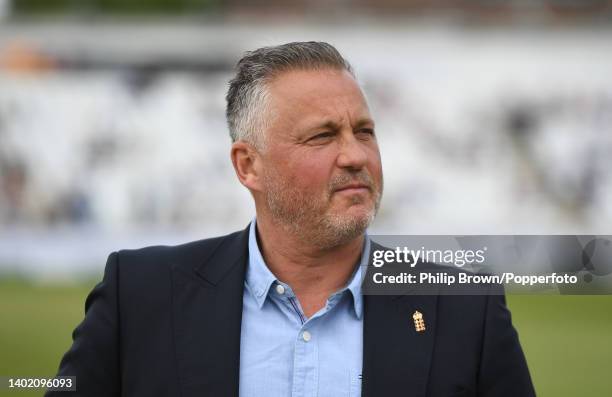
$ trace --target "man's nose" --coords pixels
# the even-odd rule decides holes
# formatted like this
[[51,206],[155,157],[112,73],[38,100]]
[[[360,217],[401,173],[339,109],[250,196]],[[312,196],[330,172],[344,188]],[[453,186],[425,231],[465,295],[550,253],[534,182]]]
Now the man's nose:
[[342,168],[349,168],[358,170],[363,168],[366,164],[368,159],[366,149],[361,141],[355,137],[356,136],[352,133],[344,135],[341,141],[337,161],[338,166]]

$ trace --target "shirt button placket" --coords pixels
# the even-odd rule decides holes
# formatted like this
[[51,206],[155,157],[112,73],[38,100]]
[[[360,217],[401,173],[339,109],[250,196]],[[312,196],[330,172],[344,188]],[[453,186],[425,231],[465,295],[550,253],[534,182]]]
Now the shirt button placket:
[[317,360],[317,349],[315,341],[313,339],[313,335],[311,330],[302,329],[298,334],[295,344],[293,387],[292,397],[311,397],[316,395],[318,387]]

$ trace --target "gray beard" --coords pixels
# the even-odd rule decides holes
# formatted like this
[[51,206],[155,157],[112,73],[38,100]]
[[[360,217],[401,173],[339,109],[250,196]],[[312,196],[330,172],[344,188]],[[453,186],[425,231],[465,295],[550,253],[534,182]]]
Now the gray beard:
[[[364,234],[366,229],[374,219],[379,207],[382,189],[377,191],[369,176],[363,177],[370,185],[375,196],[375,206],[366,216],[348,217],[341,214],[327,214],[323,206],[318,205],[319,201],[315,200],[298,192],[288,183],[276,175],[266,175],[263,180],[266,186],[266,202],[274,223],[282,227],[288,233],[307,244],[314,245],[320,249],[330,249],[347,243]],[[332,192],[336,186],[342,186],[355,178],[348,176],[341,176],[332,182],[328,192]],[[358,204],[362,202],[362,198],[358,196],[352,196],[353,204]],[[329,201],[332,193],[328,193],[327,200]]]

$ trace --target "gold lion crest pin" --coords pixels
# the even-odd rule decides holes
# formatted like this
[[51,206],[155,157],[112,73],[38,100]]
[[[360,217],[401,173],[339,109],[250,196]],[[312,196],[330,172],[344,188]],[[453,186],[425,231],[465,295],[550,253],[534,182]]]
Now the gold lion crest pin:
[[412,317],[413,317],[416,332],[424,332],[426,329],[424,318],[422,313],[418,311],[415,311]]

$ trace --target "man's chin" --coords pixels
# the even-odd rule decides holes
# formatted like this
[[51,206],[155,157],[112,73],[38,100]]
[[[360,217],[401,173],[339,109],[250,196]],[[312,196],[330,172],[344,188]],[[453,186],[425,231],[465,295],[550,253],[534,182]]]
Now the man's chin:
[[357,230],[361,229],[362,233],[367,228],[374,218],[375,212],[374,208],[371,205],[359,204],[357,205],[352,205],[337,212],[331,214],[329,218],[331,222],[337,225],[339,229],[350,229]]
[[368,219],[375,213],[375,206],[371,199],[367,198],[369,199],[364,200],[360,200],[346,201],[338,203],[334,206],[333,213],[337,216],[345,216],[349,218],[357,218],[364,217]]

